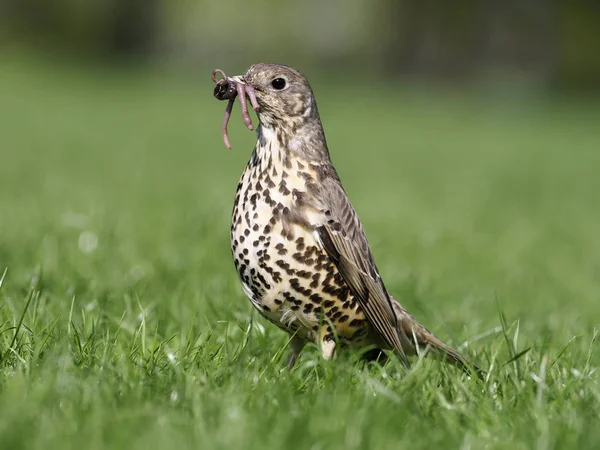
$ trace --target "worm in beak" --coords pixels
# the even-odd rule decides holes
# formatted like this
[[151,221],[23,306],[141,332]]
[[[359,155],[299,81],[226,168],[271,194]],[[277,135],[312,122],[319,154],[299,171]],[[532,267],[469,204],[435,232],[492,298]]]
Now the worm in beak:
[[225,145],[229,150],[231,147],[227,131],[228,124],[236,97],[239,97],[242,113],[242,118],[249,131],[254,129],[248,110],[246,96],[250,99],[250,103],[254,110],[258,112],[259,108],[254,88],[250,85],[245,83],[241,77],[227,77],[224,71],[220,69],[215,69],[211,74],[212,81],[216,84],[213,94],[218,100],[228,100],[222,126],[222,134]]

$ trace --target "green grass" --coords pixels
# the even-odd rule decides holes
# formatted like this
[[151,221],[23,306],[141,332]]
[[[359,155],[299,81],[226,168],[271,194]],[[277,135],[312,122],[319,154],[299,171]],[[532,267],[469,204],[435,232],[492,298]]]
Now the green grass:
[[236,183],[253,145],[253,135],[242,126],[237,105],[230,128],[233,151],[225,151],[219,132],[224,105],[212,99],[207,66],[196,79],[154,73],[52,65],[7,56],[0,64],[0,274],[5,273],[0,290],[0,444],[8,449],[308,448],[312,449],[397,448],[599,448],[600,391],[594,337],[600,322],[600,176],[600,109],[591,101],[490,98],[398,86],[393,90],[374,90],[372,79],[341,86],[324,77],[315,87],[333,159],[362,220],[388,288],[420,321],[454,346],[469,342],[464,351],[491,371],[484,386],[433,360],[417,361],[408,373],[395,360],[383,367],[362,364],[350,353],[333,362],[322,362],[315,347],[307,349],[292,373],[285,370],[287,336],[254,314],[240,287],[230,257],[228,237],[231,206]]

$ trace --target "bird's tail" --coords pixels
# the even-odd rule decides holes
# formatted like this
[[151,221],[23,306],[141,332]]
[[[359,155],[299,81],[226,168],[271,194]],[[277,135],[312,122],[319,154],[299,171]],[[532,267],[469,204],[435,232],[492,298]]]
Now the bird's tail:
[[404,351],[407,354],[417,354],[417,346],[435,356],[437,356],[461,369],[471,376],[474,372],[482,381],[485,377],[486,373],[481,367],[471,361],[459,352],[445,343],[434,335],[409,314],[396,300],[392,298],[392,302],[398,321],[398,328],[400,332]]

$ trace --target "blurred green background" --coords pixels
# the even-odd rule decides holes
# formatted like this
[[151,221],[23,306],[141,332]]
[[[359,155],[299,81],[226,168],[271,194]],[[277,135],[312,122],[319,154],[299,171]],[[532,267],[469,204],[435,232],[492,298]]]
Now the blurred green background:
[[[206,2],[142,0],[4,0],[0,5],[0,444],[9,448],[299,448],[533,448],[598,448],[600,403],[594,332],[600,324],[600,151],[600,19],[600,8],[595,1],[408,1]],[[236,185],[255,140],[241,122],[237,104],[229,127],[233,151],[226,151],[219,133],[225,105],[212,97],[211,70],[219,66],[232,76],[257,61],[285,62],[307,73],[315,91],[334,163],[362,220],[387,287],[428,328],[479,361],[505,389],[501,400],[434,362],[423,362],[406,377],[395,365],[379,370],[345,360],[324,364],[315,348],[308,348],[293,373],[284,372],[286,335],[255,316],[241,289],[229,254],[229,220]],[[508,335],[500,333],[500,310],[507,319]],[[503,364],[530,348],[516,363]]]
[[434,0],[347,0],[292,2],[278,2],[271,0],[214,2],[181,0],[59,0],[51,2],[40,0],[4,0],[0,5],[1,40],[28,44],[55,53],[67,53],[82,58],[104,58],[125,61],[148,59],[189,68],[218,65],[226,67],[258,61],[287,61],[303,68],[334,69],[396,78],[400,76],[453,80],[500,79],[531,83],[538,87],[559,87],[569,89],[598,88],[600,83],[600,61],[598,57],[600,5],[592,0],[511,0],[503,2],[488,0],[464,0],[453,2]]

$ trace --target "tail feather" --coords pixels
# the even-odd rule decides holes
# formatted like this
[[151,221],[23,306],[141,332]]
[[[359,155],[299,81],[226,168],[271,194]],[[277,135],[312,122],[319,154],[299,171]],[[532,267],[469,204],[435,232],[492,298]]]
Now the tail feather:
[[413,355],[417,353],[417,346],[422,349],[427,350],[432,354],[442,358],[447,362],[461,369],[471,376],[474,372],[481,380],[485,379],[486,373],[481,367],[471,361],[459,352],[445,343],[434,335],[413,318],[396,300],[392,298],[392,304],[398,320],[398,330],[400,331],[402,344],[404,348],[405,353]]
[[467,374],[471,374],[475,373],[481,380],[485,379],[486,372],[478,365],[469,360],[469,359],[453,348],[446,344],[428,331],[423,332],[421,331],[418,336],[416,332],[417,344],[422,347],[431,349],[431,351],[450,363],[461,369]]

